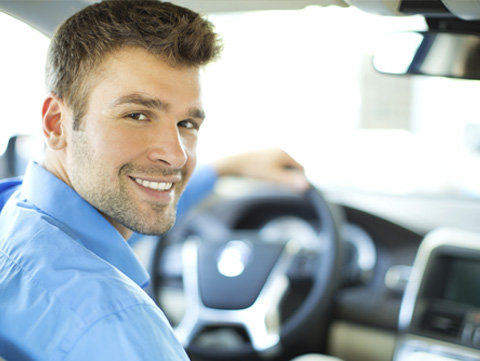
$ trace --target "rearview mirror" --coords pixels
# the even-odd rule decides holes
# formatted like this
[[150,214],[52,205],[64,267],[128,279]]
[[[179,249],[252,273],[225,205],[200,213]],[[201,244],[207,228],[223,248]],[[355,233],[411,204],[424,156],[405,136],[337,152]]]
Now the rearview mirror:
[[453,33],[431,32],[403,32],[390,35],[384,45],[380,47],[374,57],[374,68],[381,73],[402,75],[409,74],[415,74],[470,79],[480,79],[480,35]]

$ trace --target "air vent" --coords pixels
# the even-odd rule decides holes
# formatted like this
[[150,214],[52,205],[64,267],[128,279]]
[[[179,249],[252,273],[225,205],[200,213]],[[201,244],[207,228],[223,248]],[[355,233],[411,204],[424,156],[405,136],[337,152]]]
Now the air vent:
[[460,336],[465,317],[465,313],[461,312],[457,312],[448,310],[430,309],[431,310],[426,310],[423,316],[420,327],[423,330],[432,332],[440,336],[451,338],[456,338]]

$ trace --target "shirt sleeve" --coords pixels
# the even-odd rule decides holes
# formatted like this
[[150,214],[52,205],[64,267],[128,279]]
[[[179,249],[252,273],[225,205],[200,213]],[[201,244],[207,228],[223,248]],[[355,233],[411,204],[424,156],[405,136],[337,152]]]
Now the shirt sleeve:
[[191,178],[189,183],[186,188],[179,201],[177,209],[177,219],[180,219],[209,195],[212,191],[218,178],[218,174],[214,168],[210,165],[205,164],[197,167]]
[[138,305],[107,316],[94,324],[82,335],[65,357],[64,361],[103,361],[107,360],[124,361],[189,361],[188,356],[179,342],[165,317],[160,310],[150,306]]

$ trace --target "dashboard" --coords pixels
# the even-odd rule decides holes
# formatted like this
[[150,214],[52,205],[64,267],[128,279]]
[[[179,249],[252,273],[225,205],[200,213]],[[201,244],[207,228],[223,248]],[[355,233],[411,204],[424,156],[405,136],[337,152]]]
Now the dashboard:
[[441,228],[429,233],[422,243],[415,261],[413,272],[405,294],[400,313],[400,336],[395,355],[394,361],[419,360],[445,361],[480,360],[480,280],[478,276],[480,269],[480,236],[476,233],[461,231],[457,229]]
[[[477,276],[480,270],[480,242],[475,222],[468,220],[476,214],[478,206],[469,200],[431,198],[430,203],[422,201],[423,207],[430,205],[432,211],[419,210],[415,198],[383,198],[377,195],[340,198],[336,193],[323,192],[336,221],[343,246],[338,282],[329,302],[327,320],[317,327],[327,327],[326,333],[320,336],[314,332],[309,344],[310,350],[335,356],[347,361],[424,360],[435,361],[480,360],[480,284]],[[156,244],[156,250],[148,253],[154,258],[161,247],[165,248],[156,270],[152,270],[154,283],[167,274],[169,281],[155,297],[175,325],[180,324],[187,305],[182,288],[181,241],[197,231],[216,239],[231,229],[241,232],[254,231],[271,246],[282,247],[292,239],[297,240],[307,252],[313,252],[329,247],[317,236],[323,222],[315,217],[310,205],[302,199],[280,188],[239,183],[229,180],[220,183],[215,193],[172,231],[170,235]],[[221,339],[230,345],[244,341],[246,336],[218,335],[223,332],[216,329],[213,335],[202,340],[207,343]],[[415,216],[415,210],[431,216],[421,219]],[[286,297],[292,308],[298,300]],[[435,222],[447,224],[449,228],[437,227]],[[298,294],[305,293],[303,286],[295,289]]]
[[[420,232],[373,213],[337,200],[328,200],[329,208],[334,217],[342,243],[341,262],[338,272],[338,281],[328,301],[328,318],[313,328],[327,328],[326,334],[313,332],[308,344],[315,352],[332,354],[345,360],[368,361],[391,359],[394,353],[395,339],[403,294],[409,279],[415,257],[424,235]],[[180,324],[188,308],[188,298],[183,291],[182,250],[181,242],[199,233],[208,238],[217,239],[231,230],[238,232],[258,232],[258,237],[269,245],[282,247],[294,239],[307,255],[329,247],[327,241],[318,234],[324,223],[315,216],[310,204],[290,191],[270,185],[222,180],[214,194],[159,242],[153,258],[161,256],[152,270],[155,298],[175,326]],[[302,281],[279,304],[281,319],[285,320],[298,305],[308,292],[308,283]],[[244,341],[246,337],[243,333],[233,336],[230,331],[219,337],[220,332],[217,328],[211,337],[203,337],[201,341],[210,344],[219,339],[229,339],[221,347],[233,347],[235,343]],[[354,336],[371,334],[375,343],[383,344],[371,354],[363,341],[356,345],[349,334],[350,330],[356,330]],[[291,279],[300,280],[298,270],[287,275]],[[302,267],[307,268],[311,265],[303,257]],[[230,262],[230,269],[236,270],[234,257]],[[379,337],[388,338],[378,342]],[[384,351],[378,352],[381,347],[385,347]]]

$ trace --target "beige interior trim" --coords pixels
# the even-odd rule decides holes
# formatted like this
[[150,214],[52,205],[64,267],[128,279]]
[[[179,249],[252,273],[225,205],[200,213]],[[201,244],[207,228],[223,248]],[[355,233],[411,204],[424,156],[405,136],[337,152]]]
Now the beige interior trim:
[[394,352],[396,340],[396,332],[380,331],[373,328],[364,327],[354,324],[342,321],[333,324],[330,332],[328,346],[328,353],[346,361],[381,361],[392,360]]

